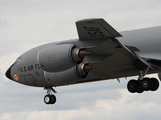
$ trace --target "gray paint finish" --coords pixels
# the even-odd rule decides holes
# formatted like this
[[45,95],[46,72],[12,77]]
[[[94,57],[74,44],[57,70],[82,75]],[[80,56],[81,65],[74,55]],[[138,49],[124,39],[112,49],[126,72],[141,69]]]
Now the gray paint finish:
[[[141,93],[148,90],[155,91],[159,88],[159,81],[154,78],[145,78],[145,74],[158,73],[160,79],[161,67],[161,63],[160,54],[161,50],[160,45],[160,41],[161,37],[160,32],[161,27],[157,27],[137,30],[127,31],[119,33],[106,22],[102,19],[87,19],[76,22],[79,39],[58,42],[54,43],[54,42],[39,46],[30,50],[18,57],[15,63],[7,70],[6,75],[9,79],[24,85],[39,87],[43,87],[47,90],[47,94],[44,98],[44,102],[47,104],[54,104],[56,101],[56,97],[51,93],[57,93],[52,87],[62,86],[90,82],[100,81],[105,80],[114,79],[116,78],[119,82],[119,78],[126,77],[135,76],[139,75],[138,80],[130,80],[127,85],[128,91],[132,93]],[[157,54],[160,57],[156,57]]]
[[161,52],[160,54],[161,48],[161,41],[160,43],[161,39],[161,27],[159,26],[157,27],[147,28],[135,30],[129,31],[124,31],[119,33],[122,34],[123,37],[122,38],[118,38],[119,41],[125,45],[130,45],[138,48],[140,50],[137,52],[136,53],[142,57],[149,58],[151,58],[161,60]]
[[[23,84],[40,87],[59,86],[79,83],[111,79],[125,77],[133,76],[139,74],[140,69],[146,69],[146,67],[153,68],[148,71],[148,73],[156,73],[160,72],[160,64],[154,64],[155,57],[151,57],[151,55],[160,54],[161,49],[160,44],[161,35],[160,33],[161,27],[157,27],[137,30],[128,31],[120,32],[120,34],[105,21],[102,19],[87,19],[76,22],[78,33],[81,39],[81,40],[78,39],[45,44],[46,45],[39,46],[28,51],[19,57],[22,60],[13,65],[11,69],[11,74],[12,80],[15,74],[19,75],[20,79],[18,82]],[[47,73],[48,71],[44,71],[43,67],[39,63],[41,58],[41,62],[46,59],[47,60],[49,51],[46,53],[44,50],[45,56],[41,55],[43,57],[38,59],[40,51],[41,51],[47,48],[52,48],[64,44],[68,44],[72,46],[74,45],[78,48],[83,49],[92,53],[92,54],[84,57],[81,64],[87,64],[90,66],[95,67],[95,69],[91,70],[83,77],[79,72],[78,68],[79,64],[73,64],[66,69],[57,72],[53,72]],[[62,58],[63,54],[59,49],[54,49],[53,54],[57,50],[57,55],[52,56],[52,51],[50,51],[51,59],[57,56]],[[65,57],[63,62],[58,65],[59,61],[51,63],[59,66],[65,66],[71,61],[66,62]],[[144,66],[136,69],[136,60],[138,65]],[[148,60],[152,60],[150,62],[146,60],[144,55],[147,55]],[[34,78],[28,77],[24,77],[29,75]],[[70,76],[74,77],[70,80]],[[132,51],[133,49],[136,50],[138,51]],[[81,66],[79,69],[82,70]],[[65,77],[60,77],[62,75]],[[49,83],[49,79],[51,80]],[[62,48],[65,49],[69,48]],[[88,28],[88,30],[85,29]]]

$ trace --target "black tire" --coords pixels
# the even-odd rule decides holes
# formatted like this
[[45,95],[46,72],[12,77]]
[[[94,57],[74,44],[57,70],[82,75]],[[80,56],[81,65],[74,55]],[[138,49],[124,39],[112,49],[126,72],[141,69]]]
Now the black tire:
[[56,100],[56,96],[55,95],[51,95],[51,103],[49,104],[55,104]]
[[144,91],[144,90],[141,86],[141,81],[139,80],[137,80],[138,86],[137,93],[143,93]]
[[155,78],[151,78],[152,83],[153,81],[153,87],[152,85],[151,91],[156,91],[159,87],[159,81]]
[[50,95],[46,95],[44,98],[44,102],[47,104],[51,104],[52,97]]
[[138,88],[137,93],[143,93],[145,91],[141,88]]
[[138,83],[136,80],[130,80],[127,85],[127,88],[129,92],[134,93],[138,91],[138,86],[139,88]]
[[149,78],[143,78],[143,80],[141,82],[141,88],[145,90],[146,91],[151,90],[153,86],[153,83],[151,79]]

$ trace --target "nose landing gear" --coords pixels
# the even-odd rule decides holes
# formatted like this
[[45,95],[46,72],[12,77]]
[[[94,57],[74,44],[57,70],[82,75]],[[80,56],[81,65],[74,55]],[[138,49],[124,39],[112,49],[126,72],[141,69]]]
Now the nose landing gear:
[[44,102],[47,104],[55,104],[56,102],[56,96],[52,94],[52,90],[54,93],[57,93],[52,87],[50,88],[45,88],[43,89],[47,90],[47,94],[44,98]]

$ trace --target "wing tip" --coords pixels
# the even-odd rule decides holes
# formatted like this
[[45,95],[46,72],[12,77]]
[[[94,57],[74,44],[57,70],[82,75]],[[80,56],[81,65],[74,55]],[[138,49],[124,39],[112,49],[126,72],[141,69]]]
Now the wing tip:
[[76,23],[81,22],[99,22],[101,20],[105,20],[102,18],[86,18],[88,19],[83,19],[76,21]]

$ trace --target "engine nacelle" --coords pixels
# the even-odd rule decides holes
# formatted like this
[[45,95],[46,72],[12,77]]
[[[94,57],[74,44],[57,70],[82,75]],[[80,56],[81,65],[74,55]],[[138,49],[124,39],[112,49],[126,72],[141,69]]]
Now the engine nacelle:
[[82,62],[83,58],[87,55],[91,53],[90,52],[86,52],[82,49],[77,48],[75,45],[71,44],[64,44],[60,45],[56,45],[45,48],[40,51],[37,57],[38,59],[38,61],[43,70],[49,72],[57,72],[64,71],[73,67]]
[[90,70],[95,69],[95,67],[88,66],[87,64],[81,64],[65,71],[53,73],[49,72],[46,72],[45,70],[44,74],[46,81],[53,86],[60,86],[64,85],[77,83],[79,80],[85,78],[88,74]]

